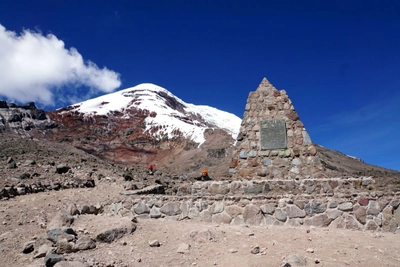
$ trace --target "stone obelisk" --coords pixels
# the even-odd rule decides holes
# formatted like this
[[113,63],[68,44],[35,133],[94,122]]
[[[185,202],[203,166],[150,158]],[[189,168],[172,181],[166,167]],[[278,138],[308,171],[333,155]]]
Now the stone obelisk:
[[318,157],[316,148],[312,142],[309,135],[306,130],[285,90],[277,90],[265,77],[255,92],[250,92],[248,97],[242,122],[235,150],[229,171],[232,175],[232,179],[294,179],[317,178],[326,177],[323,167]]

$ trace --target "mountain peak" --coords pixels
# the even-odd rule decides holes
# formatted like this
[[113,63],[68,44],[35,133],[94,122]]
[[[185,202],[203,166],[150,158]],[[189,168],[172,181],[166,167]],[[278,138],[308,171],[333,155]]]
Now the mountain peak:
[[78,103],[60,111],[61,113],[68,112],[77,112],[81,114],[85,117],[102,116],[110,117],[117,113],[123,113],[122,118],[127,120],[140,110],[146,113],[144,124],[145,130],[158,140],[160,140],[166,137],[172,138],[178,134],[183,136],[201,145],[205,141],[204,132],[208,128],[216,129],[220,128],[227,132],[235,139],[238,133],[240,127],[241,119],[233,114],[219,110],[213,107],[190,104],[186,103],[161,86],[150,83],[143,83],[138,85],[82,102]]

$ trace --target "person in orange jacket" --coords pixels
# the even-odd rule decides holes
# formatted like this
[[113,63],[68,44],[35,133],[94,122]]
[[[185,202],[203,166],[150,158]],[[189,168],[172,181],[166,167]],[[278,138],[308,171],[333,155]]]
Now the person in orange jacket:
[[205,168],[202,172],[202,175],[200,177],[196,178],[196,180],[201,181],[207,181],[212,179],[208,176],[208,173],[206,169]]
[[154,165],[153,167],[152,163],[149,167],[149,174],[153,174]]

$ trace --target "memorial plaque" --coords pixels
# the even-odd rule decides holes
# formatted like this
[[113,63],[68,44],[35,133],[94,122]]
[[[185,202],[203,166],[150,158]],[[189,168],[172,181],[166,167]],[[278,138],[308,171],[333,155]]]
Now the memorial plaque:
[[283,149],[287,148],[287,138],[286,125],[285,120],[267,120],[265,121],[260,121],[260,136],[261,150]]

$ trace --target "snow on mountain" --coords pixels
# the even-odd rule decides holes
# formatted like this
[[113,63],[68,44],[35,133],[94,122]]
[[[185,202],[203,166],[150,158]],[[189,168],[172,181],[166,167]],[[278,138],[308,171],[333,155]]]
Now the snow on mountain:
[[157,132],[152,133],[153,136],[160,137],[167,135],[172,138],[177,129],[187,138],[189,138],[195,142],[201,144],[205,141],[204,136],[204,131],[209,128],[221,128],[228,132],[234,139],[237,137],[241,123],[241,119],[235,115],[209,106],[189,104],[183,101],[164,88],[150,83],[144,83],[133,87],[125,89],[72,105],[73,109],[69,111],[75,111],[86,114],[84,116],[103,115],[107,116],[114,111],[118,111],[123,113],[125,118],[129,119],[129,114],[128,109],[133,108],[147,110],[151,113],[146,119],[146,131],[150,131],[151,129],[158,128]]

